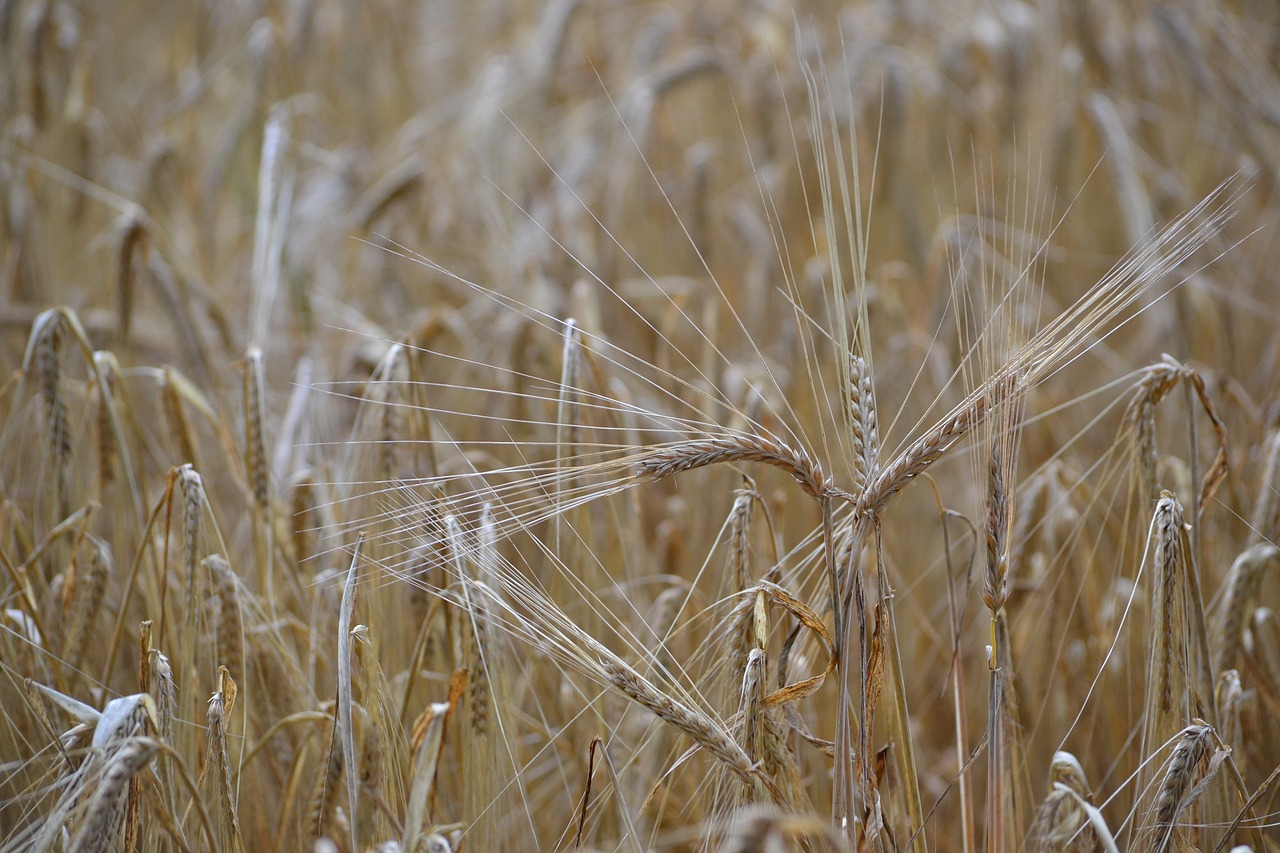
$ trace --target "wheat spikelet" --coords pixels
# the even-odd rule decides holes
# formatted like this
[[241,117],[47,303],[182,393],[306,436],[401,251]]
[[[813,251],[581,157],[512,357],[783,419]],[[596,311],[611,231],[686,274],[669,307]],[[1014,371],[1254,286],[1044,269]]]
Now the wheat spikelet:
[[879,439],[873,381],[869,365],[860,355],[852,354],[849,360],[849,419],[854,467],[853,484],[855,493],[861,492],[878,473],[879,465]]

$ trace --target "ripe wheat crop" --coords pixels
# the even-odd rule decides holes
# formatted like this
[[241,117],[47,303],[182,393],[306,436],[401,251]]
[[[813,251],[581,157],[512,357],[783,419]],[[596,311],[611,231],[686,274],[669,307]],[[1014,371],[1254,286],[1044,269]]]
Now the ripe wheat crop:
[[1279,286],[1280,14],[1263,3],[1192,2],[611,2],[607,0],[111,4],[0,2],[0,735],[0,850],[651,851],[1280,850],[1280,290]]

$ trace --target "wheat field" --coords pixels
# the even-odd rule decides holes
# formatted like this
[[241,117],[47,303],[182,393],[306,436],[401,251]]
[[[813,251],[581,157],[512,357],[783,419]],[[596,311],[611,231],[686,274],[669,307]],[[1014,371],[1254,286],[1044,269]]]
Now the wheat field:
[[87,3],[9,0],[0,14],[0,850],[757,851],[1280,850],[1280,27],[1280,8],[1259,0],[983,0],[656,2],[641,0]]

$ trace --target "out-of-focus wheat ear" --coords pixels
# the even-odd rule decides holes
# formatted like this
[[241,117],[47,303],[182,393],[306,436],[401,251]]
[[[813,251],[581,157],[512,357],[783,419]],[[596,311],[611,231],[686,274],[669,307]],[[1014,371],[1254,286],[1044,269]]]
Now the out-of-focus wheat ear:
[[160,747],[156,742],[144,737],[135,737],[127,740],[114,749],[104,760],[100,774],[85,807],[85,817],[72,837],[68,850],[83,853],[113,849],[121,834],[121,823],[126,810],[130,780],[150,761]]
[[[293,171],[287,157],[291,142],[288,123],[293,110],[286,102],[272,105],[264,130],[260,152],[251,276],[253,298],[252,313],[252,343],[262,346],[268,339],[272,312],[281,277],[283,249],[290,215],[293,186]],[[259,40],[272,43],[269,27]],[[270,49],[263,45],[259,49]]]
[[353,639],[352,634],[354,613],[357,602],[362,556],[366,538],[362,530],[352,553],[352,559],[343,590],[338,620],[337,705],[335,720],[335,742],[340,744],[347,786],[350,841],[350,850],[359,850],[357,820],[359,801],[359,792],[355,746],[352,656]]
[[1257,686],[1260,697],[1273,714],[1280,715],[1280,617],[1272,608],[1256,607],[1249,619],[1249,626],[1245,641],[1245,657],[1252,683]]
[[[1173,849],[1187,849],[1187,843],[1194,849],[1203,849],[1207,839],[1201,838],[1198,826],[1179,831],[1180,819],[1198,799],[1212,781],[1223,761],[1229,757],[1230,749],[1222,745],[1212,727],[1201,722],[1184,727],[1176,736],[1173,750],[1154,798],[1146,812],[1139,839],[1145,842],[1140,849],[1161,853]],[[1175,833],[1188,836],[1175,842]]]
[[[176,468],[176,497],[180,499],[181,553],[184,605],[184,626],[195,626],[197,602],[203,600],[203,586],[205,574],[200,571],[201,565],[199,556],[200,540],[206,497],[201,475],[189,463]],[[188,645],[192,644],[193,637],[187,637]]]
[[1276,543],[1280,542],[1280,428],[1271,433],[1264,446],[1262,462],[1262,477],[1250,524],[1250,543],[1262,541]]
[[356,673],[361,699],[367,712],[361,763],[360,780],[363,788],[371,794],[370,812],[375,816],[372,829],[376,837],[385,837],[392,833],[391,822],[399,826],[399,817],[404,811],[404,795],[403,781],[409,774],[409,747],[404,737],[388,683],[381,665],[381,656],[369,626],[360,625],[353,629],[354,648],[357,658]]
[[1089,845],[1088,849],[1098,846],[1089,836],[1094,830],[1088,824],[1090,820],[1088,809],[1093,803],[1092,793],[1082,766],[1074,755],[1065,751],[1057,751],[1050,764],[1048,793],[1038,809],[1028,836],[1032,849],[1042,851],[1074,850],[1073,843]]
[[409,851],[417,850],[420,839],[430,817],[428,808],[435,785],[437,768],[443,743],[445,720],[450,708],[449,703],[431,703],[415,721],[413,728],[413,766],[403,834],[401,842],[402,849]]
[[163,410],[168,427],[168,433],[176,444],[179,458],[182,463],[189,464],[200,470],[201,464],[198,452],[198,442],[187,414],[183,399],[189,399],[188,395],[184,394],[184,387],[190,388],[190,382],[173,368],[166,366],[160,380],[160,391]]
[[1233,750],[1233,761],[1242,774],[1246,771],[1248,755],[1244,742],[1244,734],[1242,726],[1246,699],[1240,676],[1236,669],[1228,669],[1220,672],[1215,689],[1215,700],[1220,722],[1218,729],[1220,740]]
[[409,375],[404,344],[396,343],[390,346],[371,374],[366,390],[362,414],[375,420],[371,430],[377,458],[375,476],[382,481],[392,481],[401,476],[399,450],[404,439],[405,394]]
[[556,476],[555,554],[563,560],[561,547],[562,501],[562,479],[560,473],[566,461],[577,456],[580,437],[580,426],[578,422],[578,407],[582,352],[581,338],[576,320],[569,318],[564,321],[563,341],[561,353],[561,373],[558,392],[556,423]]
[[71,448],[67,406],[63,386],[63,350],[66,334],[64,313],[57,310],[49,310],[39,315],[33,325],[23,368],[35,388],[44,410],[48,451],[53,481],[53,509],[59,518],[67,515],[66,509],[69,503],[69,483]]
[[117,309],[116,328],[117,346],[126,351],[130,342],[134,308],[136,279],[139,267],[145,265],[143,258],[147,251],[148,230],[144,216],[139,208],[131,207],[117,219],[115,226],[115,253],[116,259]]
[[849,361],[849,390],[848,394],[849,414],[849,425],[852,441],[853,481],[855,494],[861,493],[870,481],[877,476],[879,467],[879,442],[875,396],[870,366],[861,355],[851,354]]
[[246,473],[254,519],[254,533],[255,555],[260,590],[265,590],[268,602],[275,604],[274,583],[271,570],[273,521],[271,506],[270,473],[266,446],[265,375],[263,352],[256,346],[251,346],[246,353],[243,364],[243,388],[245,459]]
[[493,806],[503,790],[500,749],[501,729],[497,715],[502,707],[503,681],[501,652],[496,646],[489,596],[496,594],[497,553],[492,519],[487,506],[483,510],[474,547],[470,549],[455,518],[446,518],[447,536],[454,564],[463,567],[462,586],[467,624],[463,630],[464,665],[470,674],[464,705],[462,756],[464,769],[463,796],[468,839],[480,849],[493,849],[500,843],[502,810]]
[[1137,150],[1125,127],[1124,122],[1114,102],[1100,90],[1095,90],[1088,98],[1089,110],[1109,150],[1108,162],[1112,169],[1118,200],[1126,227],[1127,242],[1131,245],[1139,245],[1151,237],[1155,229],[1155,214],[1149,197],[1142,182]]
[[244,625],[239,582],[228,561],[222,555],[212,555],[202,560],[202,567],[212,580],[217,606],[217,618],[215,650],[217,664],[226,667],[232,678],[245,679]]
[[206,716],[207,724],[205,762],[200,781],[202,786],[207,785],[208,799],[217,805],[218,813],[217,827],[221,850],[243,851],[244,847],[236,808],[234,778],[228,748],[227,721],[233,711],[238,687],[224,666],[219,666],[217,689],[209,700]]
[[116,449],[116,437],[112,420],[112,408],[114,404],[114,396],[119,376],[112,363],[104,372],[104,384],[94,387],[95,413],[94,423],[98,464],[98,477],[99,493],[104,492],[116,479],[117,454]]
[[344,767],[343,750],[338,734],[338,721],[336,715],[328,746],[323,757],[320,772],[317,777],[311,794],[307,820],[307,833],[308,849],[314,847],[316,842],[327,836],[334,816],[335,807]]
[[1269,542],[1258,542],[1248,548],[1235,559],[1227,575],[1224,593],[1212,626],[1212,645],[1214,656],[1214,671],[1220,674],[1230,669],[1239,669],[1247,616],[1255,605],[1267,569],[1273,568],[1280,557],[1280,549]]
[[433,479],[439,472],[437,449],[430,413],[431,402],[428,398],[428,384],[425,370],[419,362],[425,358],[425,353],[417,347],[409,346],[406,353],[409,381],[409,431],[413,449],[414,471]]
[[110,550],[106,543],[94,536],[88,534],[84,539],[89,553],[78,570],[72,606],[64,636],[63,654],[73,670],[80,670],[92,637],[99,636],[98,622],[103,614],[106,591],[112,572],[113,563]]

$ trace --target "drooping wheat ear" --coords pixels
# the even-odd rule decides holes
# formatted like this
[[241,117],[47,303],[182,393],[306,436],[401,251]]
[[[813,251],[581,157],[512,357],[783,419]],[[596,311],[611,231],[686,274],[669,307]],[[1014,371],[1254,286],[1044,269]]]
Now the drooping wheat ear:
[[1123,428],[1130,437],[1134,450],[1143,489],[1142,498],[1144,504],[1155,498],[1158,492],[1158,461],[1155,432],[1155,410],[1159,403],[1177,383],[1183,372],[1183,367],[1171,358],[1143,369],[1122,420]]
[[1048,791],[1038,810],[1029,834],[1032,849],[1045,852],[1084,849],[1096,849],[1102,845],[1103,838],[1112,842],[1106,849],[1114,850],[1114,842],[1104,822],[1100,831],[1097,824],[1102,818],[1093,805],[1092,793],[1082,766],[1072,753],[1060,751],[1054,754],[1050,767]]
[[1242,718],[1246,700],[1239,672],[1234,669],[1227,669],[1220,673],[1215,689],[1215,705],[1218,710],[1220,723],[1218,730],[1222,742],[1235,750],[1233,760],[1243,775],[1248,758],[1243,741]]
[[207,781],[210,788],[210,799],[218,805],[218,826],[221,850],[244,851],[236,807],[232,768],[228,751],[226,722],[234,705],[237,686],[223,665],[218,667],[218,687],[209,700],[206,717],[207,727],[205,767],[202,772],[202,784]]
[[1092,790],[1082,766],[1074,754],[1061,750],[1055,753],[1051,761],[1049,776],[1050,788],[1055,784],[1063,784],[1087,801],[1093,802]]
[[43,405],[47,429],[47,446],[53,468],[55,505],[62,516],[66,514],[60,511],[68,499],[71,448],[67,407],[64,395],[62,370],[63,346],[66,335],[64,314],[57,309],[41,313],[33,326],[25,367],[29,374]]
[[1256,601],[1267,569],[1273,568],[1280,557],[1280,549],[1269,542],[1258,542],[1241,553],[1232,564],[1226,580],[1226,589],[1213,626],[1214,671],[1220,674],[1239,667],[1247,616]]
[[854,479],[855,493],[860,493],[879,472],[879,441],[873,381],[869,365],[860,355],[851,354],[849,368],[849,420],[853,449]]
[[182,560],[185,597],[185,625],[196,625],[196,602],[201,599],[203,575],[199,570],[199,545],[205,499],[203,480],[191,464],[184,464],[177,469],[176,475],[181,499]]
[[1280,543],[1280,429],[1272,432],[1266,443],[1263,458],[1263,475],[1251,522],[1250,542],[1267,541],[1273,543]]
[[751,434],[734,434],[730,435],[699,438],[660,447],[649,451],[637,464],[637,474],[642,480],[655,481],[677,473],[719,463],[760,462],[777,467],[791,475],[806,493],[815,498],[826,496],[831,484],[818,463],[803,449],[795,449],[774,437]]
[[172,367],[165,367],[160,383],[161,399],[169,433],[177,443],[179,461],[198,466],[200,461],[197,452],[197,443],[183,401],[180,385],[188,383]]
[[[1215,730],[1207,724],[1198,723],[1186,727],[1179,733],[1164,775],[1149,812],[1145,826],[1151,833],[1150,850],[1154,853],[1163,853],[1175,846],[1174,833],[1180,816],[1200,797],[1230,751],[1218,745]],[[1184,849],[1184,843],[1176,845],[1176,849]]]
[[683,703],[657,689],[654,685],[622,661],[610,658],[599,661],[600,671],[607,684],[686,735],[737,775],[744,783],[751,785],[757,780],[765,781],[743,748],[719,725],[706,714]]
[[103,613],[106,590],[111,574],[112,559],[110,550],[106,543],[91,535],[87,535],[88,556],[77,574],[72,607],[64,637],[64,655],[74,669],[80,668],[92,637],[100,634],[95,629],[97,621]]
[[270,499],[268,461],[265,443],[265,377],[263,353],[257,346],[251,346],[246,353],[244,361],[243,384],[243,397],[245,424],[245,456],[247,477],[254,504],[261,511],[266,512]]
[[1078,795],[1062,783],[1051,783],[1049,792],[1039,807],[1029,833],[1031,849],[1045,853],[1075,849],[1074,844],[1089,845],[1078,849],[1093,849],[1093,839],[1083,835],[1087,830],[1088,815]]
[[869,483],[858,499],[856,511],[858,515],[882,512],[889,500],[983,422],[991,411],[995,410],[1005,401],[1016,397],[1026,388],[1015,373],[996,375],[966,399],[957,409],[914,442],[884,467]]
[[88,801],[84,818],[72,839],[68,850],[77,853],[86,853],[113,849],[119,837],[128,795],[129,783],[137,772],[144,768],[160,747],[156,742],[146,737],[132,737],[119,744],[108,754],[103,762],[100,775]]
[[244,679],[243,617],[238,579],[225,558],[220,555],[211,555],[202,562],[202,567],[212,579],[217,603],[216,663],[227,668],[233,678]]

